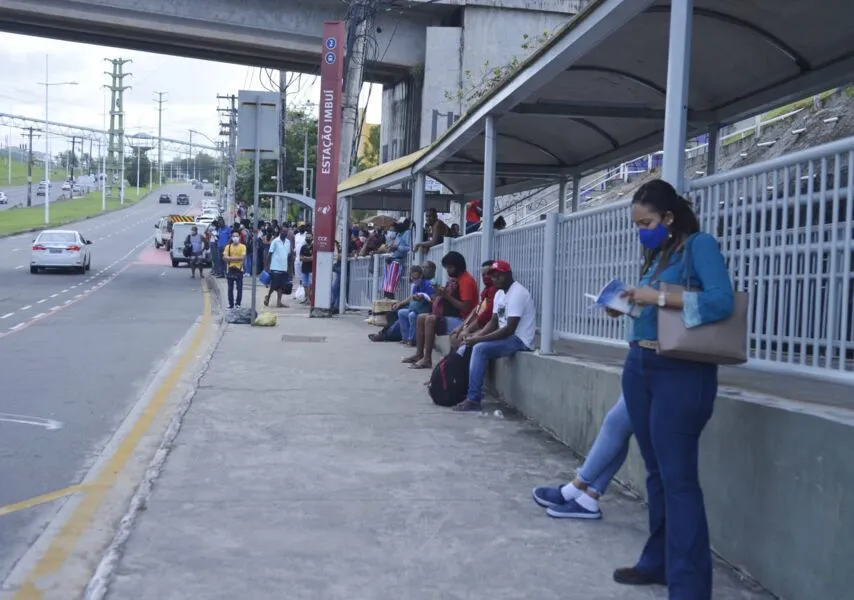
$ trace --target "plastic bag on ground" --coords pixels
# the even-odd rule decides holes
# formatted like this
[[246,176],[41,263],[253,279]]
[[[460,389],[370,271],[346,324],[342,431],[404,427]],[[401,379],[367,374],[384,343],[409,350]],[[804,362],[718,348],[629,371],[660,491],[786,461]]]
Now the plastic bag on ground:
[[277,323],[277,314],[270,312],[265,312],[258,316],[255,322],[255,326],[270,327],[274,327]]
[[304,287],[301,284],[294,293],[294,299],[298,302],[304,302],[306,299],[306,292]]
[[252,313],[250,308],[244,308],[239,308],[227,309],[225,313],[225,322],[232,324],[251,324],[252,320]]

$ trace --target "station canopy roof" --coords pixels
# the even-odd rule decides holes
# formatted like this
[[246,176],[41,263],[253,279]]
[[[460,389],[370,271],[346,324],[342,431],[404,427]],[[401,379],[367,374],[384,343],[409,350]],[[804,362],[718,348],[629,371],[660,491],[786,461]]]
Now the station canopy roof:
[[[497,195],[538,187],[561,176],[584,174],[660,148],[662,142],[668,65],[670,0],[594,0],[504,82],[473,106],[433,144],[414,153],[355,175],[341,184],[338,194],[356,196],[405,182],[415,173],[425,173],[463,197],[480,197],[483,186],[484,135],[486,116],[497,116]],[[688,104],[689,136],[707,132],[711,123],[728,124],[854,80],[854,38],[851,34],[851,0],[813,0],[806,2],[771,0],[695,0]]]

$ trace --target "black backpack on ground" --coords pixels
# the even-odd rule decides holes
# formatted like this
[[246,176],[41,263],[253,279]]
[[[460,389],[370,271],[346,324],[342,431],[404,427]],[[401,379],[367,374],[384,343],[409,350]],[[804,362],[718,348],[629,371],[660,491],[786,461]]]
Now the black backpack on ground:
[[469,367],[471,348],[467,347],[465,355],[461,356],[455,352],[451,352],[440,360],[433,370],[428,387],[428,391],[435,404],[445,407],[451,407],[465,400],[468,392]]

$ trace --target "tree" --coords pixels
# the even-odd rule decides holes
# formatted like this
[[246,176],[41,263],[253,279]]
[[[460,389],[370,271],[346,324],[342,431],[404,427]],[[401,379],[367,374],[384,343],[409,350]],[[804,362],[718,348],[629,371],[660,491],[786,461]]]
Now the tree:
[[199,179],[207,179],[211,181],[218,177],[219,167],[219,160],[216,158],[204,152],[199,152],[195,158],[195,166],[190,165],[190,168],[194,170]]
[[367,128],[367,137],[357,164],[357,170],[361,170],[379,165],[380,147],[380,135],[381,131],[379,125],[366,123],[362,126]]
[[73,151],[69,150],[58,153],[56,158],[56,162],[61,165],[70,167],[75,168],[79,166],[79,162],[78,157]]
[[133,153],[125,158],[125,173],[126,179],[129,185],[134,186],[137,184],[137,167],[139,167],[138,180],[140,186],[147,186],[149,182],[150,169],[151,163],[147,156],[147,150],[137,148],[133,148]]

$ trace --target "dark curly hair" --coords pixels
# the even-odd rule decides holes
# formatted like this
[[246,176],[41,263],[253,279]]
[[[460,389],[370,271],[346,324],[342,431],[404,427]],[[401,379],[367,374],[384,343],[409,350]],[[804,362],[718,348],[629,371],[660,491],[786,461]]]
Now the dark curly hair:
[[673,221],[669,227],[671,235],[660,248],[653,250],[645,250],[642,273],[646,273],[657,257],[661,256],[663,266],[671,255],[687,237],[700,231],[699,222],[689,201],[678,194],[671,184],[661,179],[655,179],[642,184],[632,197],[632,205],[639,204],[662,216],[669,213],[673,216]]

